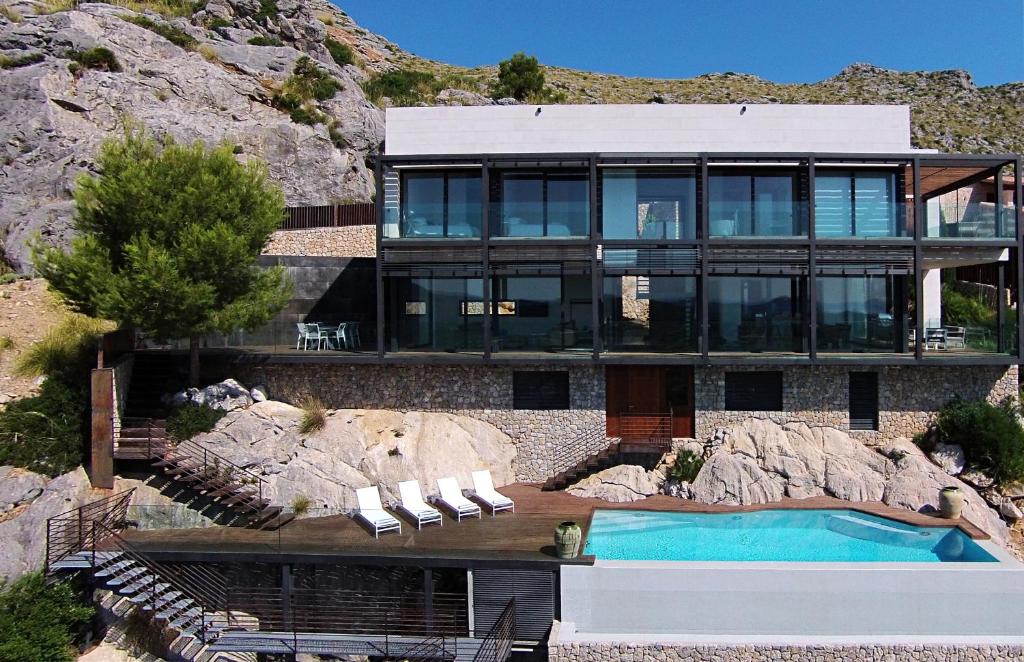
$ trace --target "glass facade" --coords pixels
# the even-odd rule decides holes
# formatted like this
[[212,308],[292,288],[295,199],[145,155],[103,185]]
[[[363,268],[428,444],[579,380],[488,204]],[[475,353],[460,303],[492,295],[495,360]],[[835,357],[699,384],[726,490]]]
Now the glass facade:
[[863,171],[838,171],[822,167],[815,174],[815,229],[817,238],[868,237],[906,237],[912,235],[912,231],[906,227],[905,216],[897,188],[896,172]]
[[708,277],[709,351],[736,352],[807,352],[804,328],[804,311],[806,304],[806,279],[801,277],[725,276]]
[[589,236],[590,224],[589,180],[586,173],[563,172],[540,173],[500,172],[496,175],[500,191],[500,202],[496,204],[491,227],[492,237],[525,238],[555,237],[560,238],[584,238]]
[[478,278],[448,278],[411,277],[389,279],[389,325],[388,334],[390,351],[425,351],[448,352],[481,351],[483,347],[483,325],[482,280]]
[[592,305],[590,275],[573,276],[501,276],[492,280],[492,333],[493,351],[589,351],[593,346]]
[[402,175],[401,182],[401,203],[399,224],[385,224],[385,238],[479,238],[481,234],[482,203],[481,178],[479,172],[409,172]]
[[684,240],[696,238],[697,203],[695,173],[691,170],[623,169],[603,169],[601,193],[603,237],[610,239]]
[[700,330],[697,321],[697,277],[623,275],[604,277],[602,336],[605,350],[615,352],[661,352],[692,353],[698,351]]
[[906,351],[910,321],[908,315],[907,276],[866,275],[862,276],[819,276],[817,280],[817,346],[819,352],[891,352]]
[[771,169],[759,169],[755,171],[747,171],[736,168],[720,168],[709,170],[709,190],[708,195],[709,231],[710,237],[781,237],[806,236],[806,204],[802,203],[799,188],[799,179],[796,172]]

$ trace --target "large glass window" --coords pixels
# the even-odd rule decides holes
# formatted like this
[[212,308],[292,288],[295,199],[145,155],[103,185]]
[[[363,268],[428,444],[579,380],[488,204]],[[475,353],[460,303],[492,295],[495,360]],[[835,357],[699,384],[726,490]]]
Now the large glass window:
[[898,237],[909,236],[903,220],[902,206],[898,205],[897,180],[895,172],[861,171],[838,171],[822,168],[815,175],[815,228],[817,237]]
[[693,171],[636,169],[603,169],[602,174],[602,207],[603,237],[611,239],[696,239],[696,192],[695,177]]
[[477,278],[446,278],[412,277],[390,279],[389,319],[391,351],[437,351],[454,352],[483,350],[483,325],[482,280]]
[[905,350],[909,320],[907,316],[907,276],[866,275],[862,276],[820,276],[817,280],[817,343],[819,352],[892,352]]
[[766,351],[789,352],[806,352],[803,321],[806,298],[806,279],[793,277],[729,276],[713,276],[708,278],[709,350],[716,351],[754,352]]
[[385,225],[386,238],[473,238],[481,236],[481,178],[478,172],[410,172],[403,175],[401,185],[401,215],[399,225]]
[[711,237],[754,236],[806,236],[806,205],[801,203],[798,191],[798,179],[796,173],[776,170],[743,171],[733,168],[711,170],[709,177],[709,232]]
[[696,277],[684,277],[623,275],[604,277],[604,298],[602,328],[604,346],[608,351],[623,352],[675,352],[682,353],[698,351],[699,332],[696,311]]
[[493,237],[589,237],[589,186],[587,173],[532,173],[504,172],[498,174],[500,184],[501,198],[497,206],[492,233]]
[[586,351],[593,347],[592,305],[589,275],[557,277],[514,276],[498,277],[493,280],[492,295],[493,299],[492,334],[494,351]]

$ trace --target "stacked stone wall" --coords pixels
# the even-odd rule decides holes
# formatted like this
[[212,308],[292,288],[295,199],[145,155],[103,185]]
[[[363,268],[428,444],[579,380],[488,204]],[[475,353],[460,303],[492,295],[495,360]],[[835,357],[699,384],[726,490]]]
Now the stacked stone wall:
[[273,234],[270,241],[263,251],[263,255],[292,256],[354,257],[374,257],[376,253],[376,226],[361,226],[314,228],[298,230],[279,230]]
[[734,645],[730,646],[705,644],[692,645],[643,643],[579,643],[560,643],[548,647],[548,662],[618,662],[625,659],[634,662],[771,662],[782,660],[789,662],[868,662],[910,660],[917,662],[988,662],[1024,659],[1024,645],[899,644],[884,645],[826,644],[810,646],[767,644]]

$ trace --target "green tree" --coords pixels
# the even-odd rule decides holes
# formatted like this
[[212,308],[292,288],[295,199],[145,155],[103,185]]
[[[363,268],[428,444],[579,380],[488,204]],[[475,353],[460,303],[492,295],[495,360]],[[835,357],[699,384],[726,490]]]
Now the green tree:
[[190,338],[190,380],[195,386],[199,380],[199,340],[210,332],[229,333],[237,329],[250,330],[267,322],[289,299],[292,287],[281,268],[260,269],[256,259],[284,216],[283,194],[268,181],[265,165],[255,162],[240,164],[227,143],[211,149],[199,142],[186,146],[169,139],[159,142],[141,128],[128,126],[123,137],[103,144],[97,160],[99,176],[82,176],[75,190],[75,225],[78,235],[67,252],[37,242],[34,247],[35,268],[74,311],[138,329],[158,339]]
[[523,101],[531,97],[535,97],[543,94],[545,83],[545,74],[536,57],[528,56],[522,52],[518,52],[509,59],[501,61],[499,65],[498,79],[492,89],[492,97],[496,99],[510,97]]
[[0,594],[0,662],[71,662],[77,658],[77,651],[73,649],[74,631],[91,619],[93,608],[82,603],[68,583],[48,585],[40,572],[23,576]]

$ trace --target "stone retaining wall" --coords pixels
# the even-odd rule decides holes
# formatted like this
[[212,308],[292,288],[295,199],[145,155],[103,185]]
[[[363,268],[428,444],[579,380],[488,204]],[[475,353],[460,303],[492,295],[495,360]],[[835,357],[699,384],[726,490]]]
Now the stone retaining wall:
[[918,662],[989,662],[1024,659],[1024,645],[956,645],[952,644],[900,645],[823,645],[807,646],[762,644],[725,646],[721,645],[642,644],[616,643],[560,643],[548,647],[548,662],[618,662],[624,660],[634,662],[763,662],[784,660],[790,662],[869,662],[911,660]]
[[273,234],[270,241],[263,251],[263,255],[296,256],[352,257],[374,257],[376,253],[376,226],[359,226],[301,229],[303,230],[279,230]]
[[[311,366],[278,364],[248,367],[240,379],[247,384],[265,384],[273,398],[294,402],[306,395],[315,394],[329,408],[372,408],[405,411],[437,411],[469,416],[492,424],[510,437],[517,445],[516,478],[525,481],[541,481],[551,476],[551,453],[553,449],[587,433],[603,430],[605,423],[605,386],[602,367],[545,368],[490,366],[380,366],[334,365]],[[570,410],[513,410],[513,371],[537,369],[568,371],[570,381]]]
[[[798,421],[849,431],[849,372],[854,371],[874,371],[879,373],[879,431],[853,431],[853,435],[871,444],[899,437],[910,437],[925,430],[941,406],[956,396],[966,399],[986,399],[994,403],[1018,393],[1018,366],[882,367],[795,366],[783,368],[783,411],[724,411],[724,367],[696,368],[695,376],[696,435],[698,439],[708,439],[716,429],[753,417],[769,419],[781,424]],[[731,368],[727,371],[768,370],[773,368]]]

